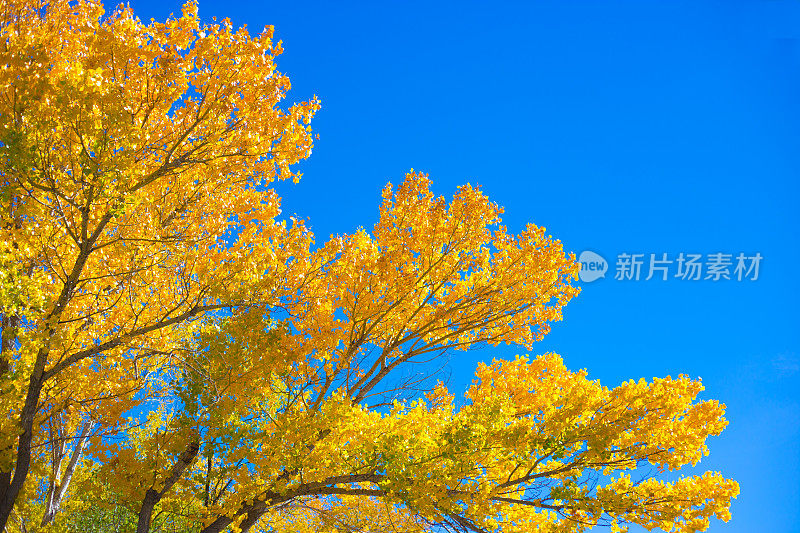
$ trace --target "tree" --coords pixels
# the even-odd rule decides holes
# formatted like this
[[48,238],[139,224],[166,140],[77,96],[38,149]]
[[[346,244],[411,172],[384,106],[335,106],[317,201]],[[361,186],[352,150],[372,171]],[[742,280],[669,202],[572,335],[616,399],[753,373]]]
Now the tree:
[[[30,2],[26,0],[2,2],[0,142],[2,146],[3,205],[2,278],[3,335],[0,368],[3,389],[0,451],[0,526],[4,525],[29,473],[33,455],[49,446],[59,446],[89,420],[99,435],[119,427],[122,413],[160,390],[155,375],[173,366],[179,339],[190,333],[210,311],[250,305],[270,306],[283,290],[283,278],[292,275],[291,257],[307,238],[299,224],[291,229],[276,221],[280,199],[266,186],[275,179],[296,178],[289,166],[308,155],[312,144],[308,120],[319,105],[314,100],[282,110],[277,106],[290,85],[286,77],[275,71],[273,58],[281,51],[268,30],[253,38],[244,31],[233,32],[229,23],[200,27],[194,4],[186,4],[183,16],[161,24],[142,25],[128,9],[119,9],[103,20],[102,6],[95,2]],[[222,236],[241,224],[237,242],[228,245]],[[270,272],[270,276],[251,282],[254,272]],[[45,428],[56,425],[54,443]]]
[[186,3],[181,17],[144,24],[123,6],[106,16],[98,2],[5,0],[0,6],[0,170],[3,179],[0,266],[2,349],[0,360],[0,527],[24,530],[112,529],[146,531],[317,530],[577,531],[602,523],[694,531],[706,529],[711,515],[726,520],[739,485],[713,472],[666,483],[644,469],[674,470],[697,462],[707,451],[705,440],[725,428],[724,405],[696,399],[703,386],[685,376],[627,383],[610,390],[566,368],[556,354],[483,364],[463,401],[429,379],[430,362],[454,351],[504,343],[533,347],[579,290],[571,286],[580,265],[542,228],[531,225],[515,236],[501,224],[501,209],[468,184],[448,201],[433,194],[426,175],[410,172],[398,187],[387,186],[374,230],[335,237],[317,249],[301,220],[280,221],[280,198],[270,186],[275,180],[300,178],[292,166],[310,154],[316,100],[281,108],[290,81],[273,64],[281,49],[269,29],[254,37],[227,22],[201,25],[195,3]]

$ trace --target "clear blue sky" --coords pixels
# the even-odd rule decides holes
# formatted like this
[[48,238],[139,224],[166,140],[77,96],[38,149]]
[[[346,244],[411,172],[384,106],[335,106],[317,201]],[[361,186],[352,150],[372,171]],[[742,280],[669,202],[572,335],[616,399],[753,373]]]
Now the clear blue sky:
[[[703,379],[707,396],[727,403],[729,428],[710,442],[711,453],[697,468],[719,470],[740,482],[742,494],[734,504],[731,523],[712,523],[712,532],[800,531],[800,378],[798,209],[800,160],[800,3],[784,1],[740,2],[542,2],[527,4],[371,2],[359,3],[200,1],[200,18],[227,17],[256,31],[273,24],[286,49],[278,64],[292,78],[294,101],[318,95],[324,106],[312,123],[321,137],[298,185],[281,186],[286,212],[308,218],[318,238],[372,226],[376,219],[380,188],[389,180],[397,182],[410,167],[430,173],[438,193],[450,195],[459,183],[477,183],[506,210],[506,223],[517,231],[529,220],[545,227],[575,253],[589,248],[611,263],[607,277],[585,285],[583,293],[566,308],[565,318],[533,352],[558,351],[572,369],[586,368],[610,387],[626,379],[684,373]],[[617,281],[613,274],[618,253],[645,253],[762,254],[758,281]],[[465,388],[478,360],[521,353],[521,349],[478,351],[453,359],[451,388]],[[180,1],[135,0],[130,3],[143,20],[180,12]]]

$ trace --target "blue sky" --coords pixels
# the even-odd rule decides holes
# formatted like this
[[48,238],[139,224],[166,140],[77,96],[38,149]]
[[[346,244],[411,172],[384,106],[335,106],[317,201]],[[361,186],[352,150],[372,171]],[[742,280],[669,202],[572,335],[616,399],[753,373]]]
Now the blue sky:
[[[566,308],[565,318],[532,352],[558,351],[571,369],[585,368],[609,387],[631,378],[686,374],[704,379],[706,397],[726,402],[730,424],[722,436],[710,440],[711,453],[696,469],[721,471],[742,485],[730,524],[713,523],[710,532],[799,531],[800,518],[800,375],[798,210],[800,166],[800,4],[796,2],[538,2],[529,4],[394,2],[345,3],[200,1],[200,18],[227,17],[256,31],[271,23],[286,49],[277,64],[292,80],[291,100],[319,96],[324,106],[312,123],[320,137],[299,185],[281,186],[285,212],[307,218],[319,239],[375,224],[382,186],[388,181],[398,182],[411,167],[430,173],[436,192],[450,196],[459,183],[480,184],[493,200],[506,208],[505,222],[516,231],[529,221],[544,226],[571,251],[594,250],[610,263],[606,278],[584,285],[583,293]],[[724,281],[667,279],[614,280],[615,262],[620,253],[667,254],[672,260],[680,253],[763,255],[758,280]],[[458,355],[452,362],[451,389],[465,389],[478,361],[522,353],[521,349],[496,349]],[[180,12],[180,2],[131,0],[131,5],[143,20]]]

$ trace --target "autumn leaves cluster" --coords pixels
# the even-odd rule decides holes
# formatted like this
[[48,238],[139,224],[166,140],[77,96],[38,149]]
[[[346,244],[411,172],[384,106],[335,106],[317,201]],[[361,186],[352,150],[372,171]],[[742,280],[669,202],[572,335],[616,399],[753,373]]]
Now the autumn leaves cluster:
[[275,68],[281,49],[270,27],[255,36],[224,21],[201,24],[194,2],[165,22],[142,23],[128,7],[106,13],[98,2],[4,0],[0,5],[0,311],[3,317],[0,362],[0,527],[10,531],[108,530],[221,532],[231,530],[336,531],[340,530],[579,531],[603,523],[619,529],[630,523],[689,532],[706,529],[712,515],[725,520],[738,485],[714,472],[667,482],[647,472],[648,464],[663,472],[696,463],[707,452],[706,439],[725,428],[722,404],[698,400],[702,385],[686,377],[625,383],[609,390],[580,372],[569,372],[557,354],[480,365],[474,385],[464,395],[430,379],[428,372],[447,357],[456,365],[461,350],[504,343],[532,349],[578,291],[573,285],[579,266],[543,228],[532,225],[515,234],[502,225],[501,210],[476,187],[464,185],[448,200],[434,194],[428,176],[411,171],[399,185],[385,187],[376,225],[317,244],[301,219],[284,220],[273,181],[300,178],[294,164],[310,155],[314,138],[309,122],[320,106],[316,99],[285,106],[289,80]]

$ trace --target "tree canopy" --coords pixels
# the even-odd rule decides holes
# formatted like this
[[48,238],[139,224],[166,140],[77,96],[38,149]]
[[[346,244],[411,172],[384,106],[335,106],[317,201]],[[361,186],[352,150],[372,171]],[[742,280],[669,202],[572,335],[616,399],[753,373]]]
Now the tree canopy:
[[142,23],[127,6],[105,13],[100,2],[3,0],[0,4],[0,311],[3,325],[0,358],[0,528],[9,531],[473,531],[579,531],[606,524],[619,531],[628,524],[686,532],[705,530],[712,516],[726,520],[739,485],[713,471],[668,481],[658,474],[696,464],[707,451],[706,440],[726,427],[723,404],[698,398],[702,384],[686,376],[625,383],[610,389],[567,367],[556,353],[480,364],[472,387],[458,397],[430,376],[431,362],[478,346],[510,344],[533,349],[575,294],[579,265],[545,229],[532,224],[516,235],[502,225],[502,210],[473,185],[461,186],[449,201],[432,193],[428,176],[412,171],[396,186],[386,185],[375,226],[317,244],[301,219],[283,220],[274,181],[300,178],[295,164],[310,155],[314,138],[309,122],[320,105],[315,98],[292,106],[282,103],[291,83],[274,65],[281,48],[270,27],[255,36],[224,21],[201,24],[193,1],[167,22]]

